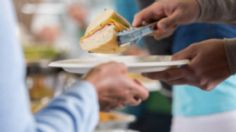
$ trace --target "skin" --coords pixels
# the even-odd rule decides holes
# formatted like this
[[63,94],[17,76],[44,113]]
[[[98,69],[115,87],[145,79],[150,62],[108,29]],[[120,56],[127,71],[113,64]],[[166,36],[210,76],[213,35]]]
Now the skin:
[[72,18],[80,27],[81,28],[86,28],[87,24],[86,26],[86,21],[88,13],[88,11],[84,5],[78,4],[71,4],[68,9],[68,13]]
[[99,99],[100,107],[102,111],[109,111],[113,109],[118,107],[122,107],[125,105],[132,105],[132,106],[140,104],[143,100],[147,99],[147,98],[149,94],[147,90],[141,83],[136,80],[130,79],[128,75],[127,67],[122,64],[114,62],[108,62],[110,63],[103,64],[96,67],[89,72],[84,78],[84,80],[86,80],[92,83],[96,88],[97,94]]
[[202,88],[204,90],[210,90],[214,88],[220,83],[230,76],[230,70],[228,65],[224,47],[225,41],[223,40],[216,39],[212,39],[210,40],[209,40],[194,44],[185,49],[178,53],[173,56],[173,60],[189,59],[190,61],[189,65],[184,66],[180,68],[173,68],[162,72],[158,72],[149,74],[146,74],[147,77],[154,79],[162,80],[170,84],[175,85],[188,84]]
[[52,43],[56,41],[56,40],[60,34],[60,29],[56,26],[46,26],[42,28],[36,35],[37,36],[39,40]]
[[[183,84],[187,84],[197,86],[205,90],[210,90],[216,87],[220,83],[230,76],[230,72],[227,60],[224,46],[226,41],[218,39],[213,39],[194,44],[181,51],[173,56],[173,60],[189,59],[190,61],[189,65],[179,68],[174,68],[161,72],[147,74],[145,75],[153,79],[162,80],[170,84],[177,85]],[[198,21],[200,14],[200,8],[198,2],[195,0],[172,0],[171,2],[168,0],[160,0],[138,13],[135,17],[133,24],[135,26],[139,26],[146,22],[157,21],[157,29],[154,35],[155,38],[160,39],[170,36],[175,30],[177,26],[192,23]]]
[[155,2],[150,6],[144,9],[135,15],[134,21],[133,22],[133,26],[137,27],[142,25],[146,23],[150,23],[156,21],[157,21],[157,31],[153,34],[156,39],[160,39],[165,38],[171,35],[175,30],[177,26],[190,23],[197,21],[197,20],[200,15],[200,8],[198,2],[195,0],[171,0],[171,2],[168,0],[160,0],[156,2]]

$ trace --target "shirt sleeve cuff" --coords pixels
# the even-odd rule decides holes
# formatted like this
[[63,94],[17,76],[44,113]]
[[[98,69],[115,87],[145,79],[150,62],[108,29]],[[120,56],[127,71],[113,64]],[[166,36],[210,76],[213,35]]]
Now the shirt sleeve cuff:
[[73,92],[77,93],[81,95],[83,93],[87,94],[85,95],[89,94],[93,97],[92,98],[97,101],[98,99],[98,98],[95,86],[91,83],[87,81],[81,80],[80,80],[76,82],[71,86],[72,87],[66,90],[67,94],[69,92]]
[[99,109],[98,97],[95,86],[91,83],[87,81],[81,80],[80,80],[78,81],[72,85],[69,89],[67,89],[66,93],[70,93],[77,94],[82,98],[83,98],[87,101],[89,101],[86,103],[91,103],[95,104],[93,106],[98,112],[100,108]]
[[226,54],[230,70],[231,74],[235,74],[236,72],[236,38],[232,39],[225,39],[225,46]]

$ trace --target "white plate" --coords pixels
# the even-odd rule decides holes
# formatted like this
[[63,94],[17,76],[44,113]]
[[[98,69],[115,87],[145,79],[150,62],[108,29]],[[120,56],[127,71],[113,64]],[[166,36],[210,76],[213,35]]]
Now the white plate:
[[82,74],[87,73],[90,69],[99,64],[111,61],[114,61],[124,63],[128,68],[129,72],[138,73],[144,73],[162,71],[167,69],[171,67],[177,67],[185,65],[189,63],[189,61],[185,60],[171,61],[171,56],[149,56],[145,57],[129,56],[99,56],[91,56],[89,57],[84,57],[76,59],[65,60],[53,62],[48,65],[51,67],[59,67],[64,69],[65,71],[73,73],[78,73]]

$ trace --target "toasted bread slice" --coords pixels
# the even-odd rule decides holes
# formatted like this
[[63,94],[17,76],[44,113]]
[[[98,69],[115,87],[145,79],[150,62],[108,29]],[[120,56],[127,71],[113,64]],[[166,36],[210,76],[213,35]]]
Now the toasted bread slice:
[[84,36],[81,38],[80,42],[82,49],[92,52],[99,53],[116,53],[121,52],[122,48],[118,45],[117,38],[117,32],[123,31],[124,30],[130,27],[129,23],[122,17],[114,11],[112,10],[106,10],[96,18],[88,27],[86,31]]

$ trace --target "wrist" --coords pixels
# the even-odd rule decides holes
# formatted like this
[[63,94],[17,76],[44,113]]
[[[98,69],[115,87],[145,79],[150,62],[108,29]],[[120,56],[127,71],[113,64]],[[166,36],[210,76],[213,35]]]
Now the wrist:
[[195,22],[199,22],[202,15],[202,10],[201,5],[199,0],[195,0],[196,4],[197,11],[197,15],[195,19]]
[[236,38],[232,39],[224,39],[224,45],[226,53],[227,61],[229,66],[230,72],[231,74],[235,74],[236,72]]
[[89,83],[94,86],[95,89],[97,94],[98,94],[98,89],[99,89],[97,85],[97,80],[96,82],[97,79],[93,77],[87,76],[86,76],[82,78],[83,80]]

